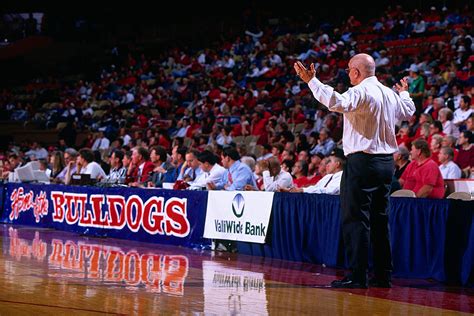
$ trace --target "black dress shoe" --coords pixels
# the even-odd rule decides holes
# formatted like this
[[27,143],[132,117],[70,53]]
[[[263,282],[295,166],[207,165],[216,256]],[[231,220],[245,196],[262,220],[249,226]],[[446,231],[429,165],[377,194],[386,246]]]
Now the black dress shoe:
[[370,287],[385,288],[391,288],[392,286],[391,282],[390,280],[386,280],[374,278],[371,278],[369,281],[369,285]]
[[346,277],[341,280],[336,280],[331,283],[331,287],[336,288],[357,288],[366,289],[368,288],[367,283],[366,281],[362,282],[357,280],[352,279],[351,277]]

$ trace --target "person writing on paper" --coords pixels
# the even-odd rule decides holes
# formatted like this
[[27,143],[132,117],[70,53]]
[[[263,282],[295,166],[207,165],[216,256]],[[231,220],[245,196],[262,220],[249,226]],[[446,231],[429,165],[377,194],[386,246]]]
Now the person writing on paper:
[[[408,120],[415,111],[415,106],[408,92],[407,78],[403,78],[391,89],[379,82],[375,75],[375,61],[369,54],[356,54],[349,60],[347,72],[353,87],[341,94],[332,87],[321,82],[315,77],[316,71],[314,64],[308,70],[300,61],[294,64],[295,73],[309,86],[314,97],[331,111],[343,113],[343,149],[347,160],[343,170],[340,189],[342,230],[346,253],[351,272],[344,279],[332,281],[331,286],[337,288],[367,288],[369,284],[376,287],[391,287],[391,276],[392,266],[388,220],[389,198],[394,167],[393,155],[398,149],[395,132],[395,124],[401,120]],[[369,242],[373,244],[374,277],[368,282],[368,262]]]

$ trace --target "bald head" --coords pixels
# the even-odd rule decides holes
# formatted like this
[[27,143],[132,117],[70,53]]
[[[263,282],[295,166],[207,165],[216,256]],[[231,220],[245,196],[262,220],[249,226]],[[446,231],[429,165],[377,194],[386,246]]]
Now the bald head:
[[357,68],[360,72],[362,79],[362,80],[368,77],[376,75],[375,74],[375,68],[376,68],[374,59],[369,55],[364,53],[361,53],[354,56],[353,56],[349,62],[349,67],[353,68]]

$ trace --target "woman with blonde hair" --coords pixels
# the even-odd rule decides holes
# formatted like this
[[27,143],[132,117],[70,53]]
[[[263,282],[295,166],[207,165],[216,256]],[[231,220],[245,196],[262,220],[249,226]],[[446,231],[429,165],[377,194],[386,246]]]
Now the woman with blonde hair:
[[51,173],[51,178],[54,180],[61,171],[65,168],[65,164],[64,155],[62,151],[54,151],[50,157]]

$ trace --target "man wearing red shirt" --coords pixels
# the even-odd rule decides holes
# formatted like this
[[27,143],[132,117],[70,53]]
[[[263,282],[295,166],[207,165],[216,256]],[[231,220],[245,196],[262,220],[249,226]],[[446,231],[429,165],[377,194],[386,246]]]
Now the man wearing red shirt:
[[460,136],[458,140],[458,144],[460,145],[458,157],[454,161],[462,170],[464,174],[469,174],[470,167],[474,166],[474,134],[470,131],[463,131]]
[[438,166],[430,157],[431,154],[428,143],[422,139],[418,139],[412,142],[411,153],[412,162],[407,167],[400,179],[400,183],[404,189],[406,189],[414,191],[417,197],[426,198],[435,198],[439,199],[443,198],[445,193],[444,182]]

